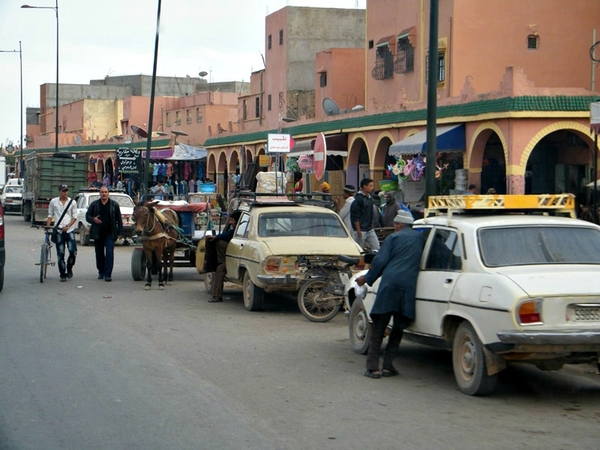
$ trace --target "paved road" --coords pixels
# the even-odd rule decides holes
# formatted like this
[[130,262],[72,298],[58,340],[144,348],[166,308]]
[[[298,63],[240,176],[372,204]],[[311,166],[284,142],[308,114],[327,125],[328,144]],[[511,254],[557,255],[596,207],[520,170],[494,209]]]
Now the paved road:
[[495,394],[481,399],[460,394],[453,379],[450,355],[446,352],[405,343],[396,364],[402,373],[398,378],[374,380],[363,377],[364,357],[350,352],[346,319],[342,314],[326,324],[310,323],[299,313],[292,297],[271,299],[266,312],[245,312],[239,291],[230,291],[228,300],[220,304],[208,304],[201,277],[192,269],[177,269],[175,284],[164,291],[144,291],[142,282],[133,282],[130,273],[131,247],[118,247],[113,283],[97,280],[92,247],[80,247],[74,279],[60,284],[56,267],[51,269],[45,284],[39,284],[36,262],[42,232],[28,227],[17,214],[5,217],[8,255],[4,290],[0,294],[0,449],[365,449],[599,449],[600,434],[600,379],[591,365],[544,373],[528,365],[514,366],[503,372]]

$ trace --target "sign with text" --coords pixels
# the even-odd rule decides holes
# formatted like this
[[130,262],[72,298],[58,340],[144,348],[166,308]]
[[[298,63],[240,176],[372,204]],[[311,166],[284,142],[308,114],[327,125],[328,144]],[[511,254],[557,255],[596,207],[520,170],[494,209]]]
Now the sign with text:
[[293,145],[292,142],[291,135],[287,134],[268,134],[268,138],[267,153],[289,153]]
[[126,147],[116,149],[117,163],[117,171],[123,174],[132,173],[141,174],[142,170],[141,157],[141,152],[138,150]]

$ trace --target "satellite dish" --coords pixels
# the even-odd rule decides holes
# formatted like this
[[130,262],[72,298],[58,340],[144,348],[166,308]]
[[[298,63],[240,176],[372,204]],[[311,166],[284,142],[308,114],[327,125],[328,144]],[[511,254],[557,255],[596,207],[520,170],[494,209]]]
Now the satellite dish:
[[328,116],[332,116],[335,115],[340,114],[341,111],[335,101],[329,98],[324,98],[322,105],[325,112]]
[[146,130],[136,125],[131,125],[131,130],[137,135],[142,138],[147,138],[148,136],[148,134]]
[[175,130],[171,130],[171,133],[175,135],[176,136],[188,136],[188,133],[184,132],[185,131]]
[[208,74],[209,73],[205,71],[201,71],[199,74],[200,77],[206,77]]

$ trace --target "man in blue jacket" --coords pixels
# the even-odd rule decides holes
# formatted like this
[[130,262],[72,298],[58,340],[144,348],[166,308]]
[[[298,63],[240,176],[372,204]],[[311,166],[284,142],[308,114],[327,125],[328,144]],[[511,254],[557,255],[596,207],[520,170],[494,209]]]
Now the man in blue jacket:
[[[381,248],[373,261],[369,271],[355,280],[359,286],[364,284],[373,285],[378,278],[382,277],[377,293],[376,299],[370,314],[372,321],[372,333],[367,356],[365,376],[372,378],[391,377],[399,374],[392,364],[399,347],[404,330],[415,318],[415,295],[419,266],[425,242],[425,238],[423,234],[412,229],[413,217],[405,211],[399,211],[394,219],[395,232],[386,238]],[[379,369],[381,346],[386,328],[391,318],[393,318],[393,327],[384,354],[382,370]]]
[[242,213],[238,210],[233,212],[228,219],[228,224],[225,231],[215,236],[207,236],[207,238],[215,241],[215,247],[218,265],[215,272],[211,299],[207,300],[210,302],[222,302],[223,289],[226,272],[226,250],[229,243],[233,237],[237,223]]

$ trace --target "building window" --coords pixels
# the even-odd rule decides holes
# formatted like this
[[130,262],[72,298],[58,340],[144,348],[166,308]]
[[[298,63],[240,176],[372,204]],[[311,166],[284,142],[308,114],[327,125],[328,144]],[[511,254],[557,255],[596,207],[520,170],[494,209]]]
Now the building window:
[[187,109],[189,110],[186,110],[186,122],[187,124],[191,124],[192,122],[192,117],[191,110]]
[[[446,60],[445,62],[445,50],[438,52],[438,84],[445,82]],[[425,69],[426,79],[426,84],[428,81],[428,76],[429,74],[428,69],[429,59],[427,56],[426,61]]]
[[242,109],[242,118],[243,120],[247,120],[247,101],[245,100],[243,100]]
[[267,99],[267,107],[268,111],[271,111],[272,107],[272,98],[271,94],[268,94]]
[[320,87],[326,87],[327,85],[327,74],[326,72],[322,72],[321,74],[320,72]]
[[279,44],[280,46],[283,45],[283,30],[279,30]]
[[202,113],[200,108],[196,108],[196,121],[197,123],[201,123],[203,118],[202,117]]
[[374,42],[373,40],[369,40],[368,43],[368,49],[373,49],[374,47]]
[[180,125],[181,123],[181,113],[180,111],[176,111],[175,122],[176,125]]
[[538,49],[539,45],[539,37],[536,35],[529,35],[527,38],[527,48],[531,50],[534,50]]
[[259,97],[256,97],[255,100],[255,118],[259,118],[260,114],[260,101]]
[[171,127],[171,117],[169,112],[167,112],[166,115],[166,120],[165,118],[166,125],[167,127]]
[[390,48],[388,43],[377,45],[376,52],[376,57],[375,66],[372,71],[372,77],[377,80],[382,80],[390,78],[393,76],[394,60],[393,54]]
[[272,35],[268,35],[268,38],[267,47],[269,51],[272,47]]
[[408,36],[398,38],[396,59],[394,62],[394,73],[402,74],[414,71],[414,48],[409,40]]

